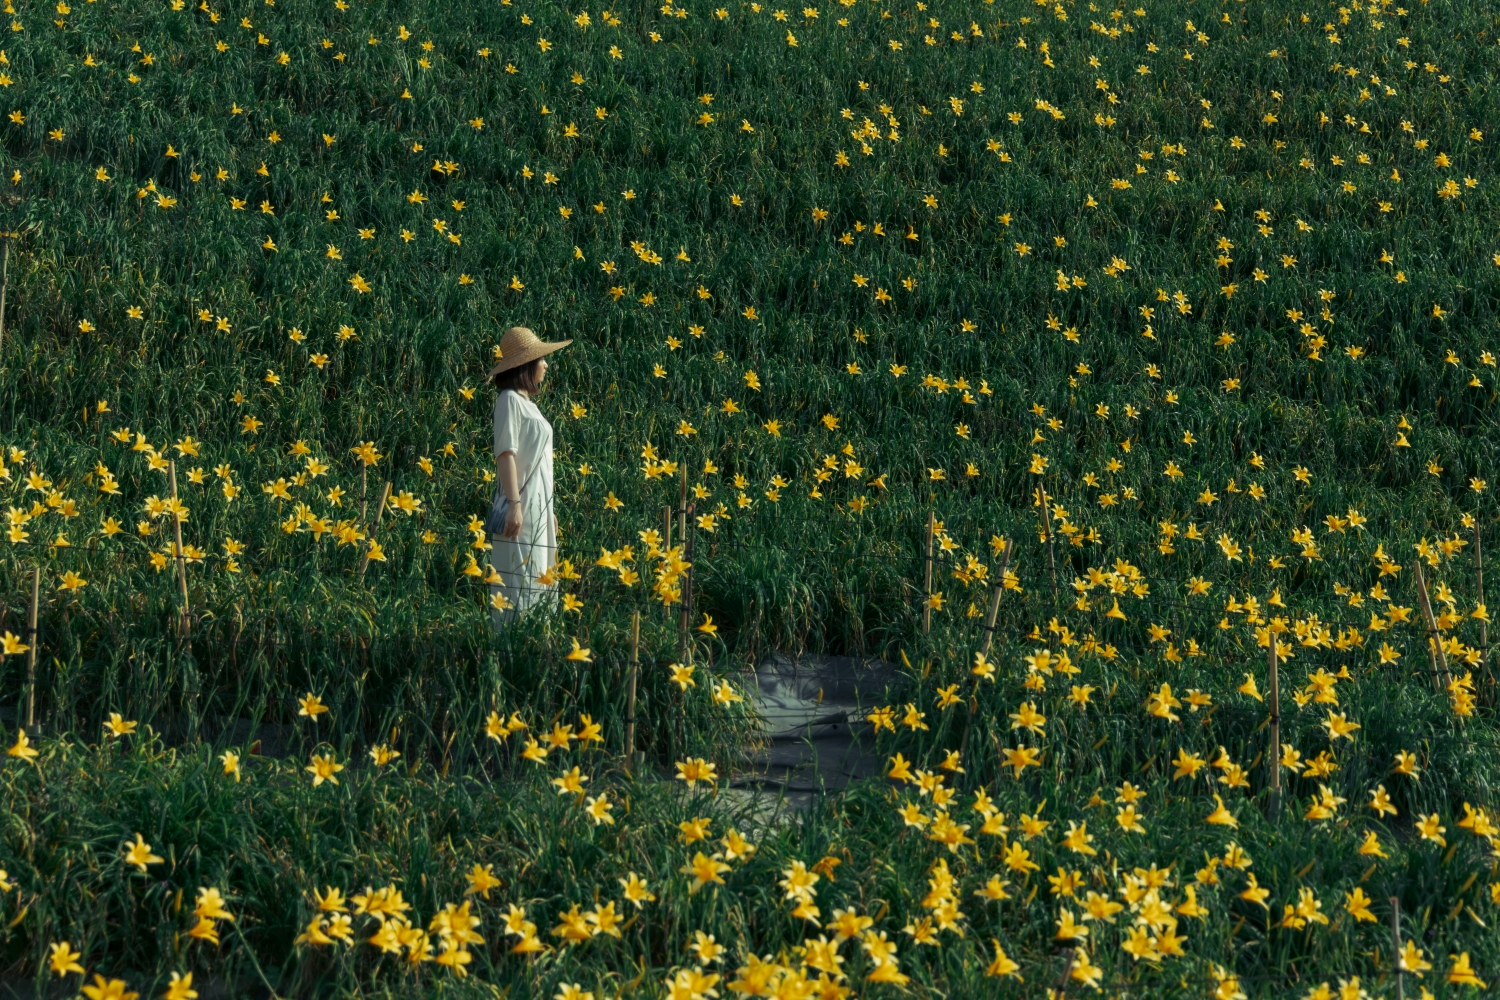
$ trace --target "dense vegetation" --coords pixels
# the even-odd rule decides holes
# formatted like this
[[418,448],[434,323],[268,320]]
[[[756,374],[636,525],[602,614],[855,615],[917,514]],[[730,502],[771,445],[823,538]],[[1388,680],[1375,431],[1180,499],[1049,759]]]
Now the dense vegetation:
[[[12,1],[0,65],[0,224],[4,229],[0,667],[0,976],[95,997],[229,995],[730,996],[961,995],[1340,996],[1465,996],[1500,974],[1495,684],[1481,569],[1494,529],[1496,354],[1495,13],[1456,2],[956,2],[566,8],[539,0],[492,3]],[[725,791],[756,732],[749,669],[771,650],[877,657],[903,666],[864,723],[890,774],[782,821]],[[493,486],[487,370],[508,325],[570,338],[539,401],[557,429],[562,609],[493,635],[480,522]],[[641,769],[623,766],[632,624],[639,612]]]

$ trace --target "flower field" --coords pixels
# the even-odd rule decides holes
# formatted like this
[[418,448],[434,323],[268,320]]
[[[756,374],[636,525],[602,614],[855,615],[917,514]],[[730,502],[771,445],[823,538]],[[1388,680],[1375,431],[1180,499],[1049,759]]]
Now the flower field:
[[[843,0],[811,7],[347,0],[9,0],[0,64],[0,721],[0,994],[20,996],[661,998],[959,996],[1409,998],[1482,996],[1500,975],[1500,728],[1483,570],[1496,533],[1500,245],[1493,129],[1500,16],[1448,0],[1106,3],[1101,0]],[[559,608],[493,634],[483,517],[494,485],[487,372],[512,324],[575,343],[557,356],[539,403],[556,428]],[[879,658],[900,668],[856,720],[884,773],[776,820],[735,785],[758,738],[752,668],[773,651]]]

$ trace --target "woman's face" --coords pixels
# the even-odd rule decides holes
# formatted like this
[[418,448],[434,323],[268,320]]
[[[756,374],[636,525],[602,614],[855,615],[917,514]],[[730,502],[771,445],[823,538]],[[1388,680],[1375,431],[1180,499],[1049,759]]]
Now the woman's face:
[[536,372],[536,383],[539,388],[544,383],[546,374],[549,366],[547,361],[543,358],[538,360]]

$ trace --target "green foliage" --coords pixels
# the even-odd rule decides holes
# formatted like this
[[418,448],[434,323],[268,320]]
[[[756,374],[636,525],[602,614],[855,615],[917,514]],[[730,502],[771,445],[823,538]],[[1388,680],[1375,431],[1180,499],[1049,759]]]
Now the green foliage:
[[[699,930],[729,946],[720,993],[753,954],[813,978],[804,945],[850,907],[894,939],[911,989],[964,996],[1037,992],[1066,975],[1055,868],[1128,900],[1127,873],[1171,868],[1170,905],[1195,883],[1205,918],[1172,909],[1184,954],[1140,958],[1125,950],[1139,909],[1090,924],[1087,952],[1111,994],[1295,996],[1357,975],[1373,996],[1392,993],[1388,898],[1435,967],[1418,985],[1460,996],[1452,953],[1496,977],[1494,837],[1457,825],[1495,802],[1495,686],[1477,547],[1493,540],[1495,344],[1494,16],[1459,4],[1160,6],[987,2],[575,10],[548,3],[71,2],[17,8],[0,65],[0,214],[6,240],[0,500],[10,512],[0,553],[0,712],[10,741],[34,698],[43,756],[4,758],[0,947],[21,976],[47,978],[48,945],[64,940],[153,997],[180,971],[235,993],[453,995],[667,995]],[[946,811],[929,786],[863,784],[781,824],[726,791],[756,736],[747,670],[772,650],[885,658],[904,667],[889,691],[863,691],[879,754],[945,777]],[[505,327],[565,338],[540,403],[555,425],[564,609],[494,634],[478,522],[493,489],[487,372]],[[478,863],[495,866],[467,976],[371,946],[300,941],[323,889],[400,886],[424,928]],[[719,772],[709,791],[622,774],[632,619],[642,615],[637,744],[654,770],[702,759]],[[569,907],[615,903],[631,870],[658,892],[627,930],[569,946],[548,933]],[[692,502],[689,631],[661,578],[663,511]],[[681,870],[734,825],[759,847],[701,892]],[[231,902],[218,947],[187,936],[197,888],[217,885]],[[824,857],[818,927],[795,915],[781,878]],[[508,952],[506,904],[524,905],[550,950],[533,959]],[[850,987],[879,995],[879,969],[869,939],[842,945]],[[523,748],[588,718],[603,740],[527,760]],[[919,945],[943,869],[965,916]],[[1268,648],[1279,641],[1279,739],[1295,767],[1273,768]],[[181,498],[187,629],[169,512],[169,460]],[[1249,852],[1269,909],[1247,897],[1230,841]],[[121,858],[137,832],[167,859],[142,873]],[[997,939],[1028,980],[987,978]],[[1375,901],[1379,922],[1357,921],[1344,902],[1357,885]],[[1125,781],[1140,789],[1140,834],[1119,818]],[[711,844],[683,845],[677,823],[711,817]],[[1005,834],[980,833],[979,791],[1004,815]],[[337,786],[306,772],[313,754],[346,765]],[[24,630],[33,572],[41,574],[40,633]],[[1303,888],[1331,921],[1295,927]],[[1092,856],[1059,838],[1082,822],[1095,839]],[[617,822],[590,821],[585,802],[604,792]],[[1423,570],[1442,659],[1414,579]],[[554,788],[577,763],[587,794]],[[997,873],[1010,899],[973,897]],[[219,754],[240,754],[243,781],[225,776]],[[1005,866],[1018,843],[1042,870]],[[403,506],[374,514],[386,483]],[[1383,786],[1396,814],[1370,808]]]

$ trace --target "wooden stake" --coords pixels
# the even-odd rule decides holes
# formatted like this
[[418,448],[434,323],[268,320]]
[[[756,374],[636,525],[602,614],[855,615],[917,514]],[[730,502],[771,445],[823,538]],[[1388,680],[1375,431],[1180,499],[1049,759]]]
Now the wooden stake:
[[175,469],[175,461],[169,461],[169,480],[174,509],[172,516],[173,524],[174,547],[181,605],[179,624],[179,635],[186,637],[189,626],[189,604],[185,553],[183,548],[180,518],[175,509],[179,497]]
[[1057,589],[1055,555],[1052,530],[1050,524],[1050,512],[1044,486],[1039,483],[1038,488],[1038,498],[1042,511],[1049,561],[1049,569],[1053,599],[1055,605],[1057,596]]
[[640,611],[633,613],[630,646],[630,663],[627,693],[627,709],[624,745],[624,755],[627,769],[633,769],[635,765],[636,709],[639,663]]
[[1451,678],[1445,652],[1442,647],[1435,619],[1431,607],[1420,559],[1413,559],[1420,606],[1429,631],[1428,640],[1429,660],[1440,690],[1445,690],[1451,682]]
[[1077,954],[1077,948],[1070,948],[1065,952],[1066,961],[1061,980],[1055,994],[1058,1000],[1066,1000],[1072,972]]
[[370,560],[370,554],[375,543],[374,535],[382,518],[385,507],[391,491],[391,484],[388,480],[384,485],[373,524],[369,533],[368,546],[359,566],[358,575],[362,580]]
[[1395,1000],[1404,1000],[1404,986],[1400,955],[1402,950],[1400,927],[1400,902],[1399,897],[1392,896],[1390,900],[1391,910],[1391,927],[1393,954],[1393,968],[1395,976]]
[[992,645],[998,608],[1003,592],[1004,577],[1007,571],[1012,548],[1010,539],[1007,537],[1001,540],[1004,547],[1001,568],[992,588],[992,593],[984,627],[985,635],[980,653],[987,657]]
[[1270,783],[1270,814],[1273,819],[1278,817],[1281,803],[1282,783],[1280,760],[1280,711],[1277,633],[1268,629],[1270,641],[1267,657],[1268,665],[1268,693],[1271,704],[1268,763],[1271,770]]
[[[987,657],[993,643],[994,627],[997,616],[998,608],[1003,592],[1003,583],[1009,560],[1011,549],[1010,539],[1006,538],[1002,540],[1004,555],[999,573],[994,583],[984,628],[985,634],[979,656]],[[971,684],[969,703],[969,710],[960,747],[960,755],[966,752],[977,709],[977,693],[981,679],[976,675]]]
[[40,566],[33,568],[32,589],[27,621],[27,634],[29,647],[27,660],[28,666],[27,729],[32,731],[35,726],[35,700],[36,666],[38,639],[38,621],[40,578]]

